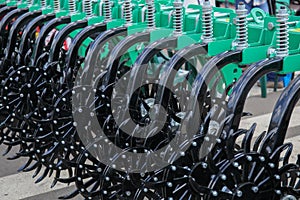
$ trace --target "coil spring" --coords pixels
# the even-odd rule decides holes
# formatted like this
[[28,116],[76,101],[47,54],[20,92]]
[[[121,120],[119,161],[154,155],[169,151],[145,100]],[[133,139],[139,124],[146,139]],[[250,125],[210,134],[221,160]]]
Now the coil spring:
[[237,13],[236,23],[237,31],[237,44],[236,48],[237,50],[241,50],[247,48],[248,46],[248,36],[247,19],[247,10],[244,3],[240,3],[238,6],[236,13]]
[[44,9],[47,5],[46,2],[46,0],[41,0],[40,3],[41,1],[41,5]]
[[203,42],[207,43],[213,40],[213,29],[212,12],[213,12],[212,7],[210,3],[210,1],[206,0],[203,5],[202,10],[202,27],[203,31],[202,38]]
[[70,14],[72,14],[76,13],[76,0],[69,0],[69,10]]
[[104,6],[104,11],[105,21],[110,21],[112,20],[111,5],[111,4],[110,0],[103,0]]
[[60,0],[54,0],[53,3],[54,8],[55,12],[58,12],[60,9]]
[[132,7],[131,0],[125,0],[124,3],[124,17],[126,24],[127,25],[131,25],[133,21],[132,12]]
[[90,0],[84,0],[83,3],[83,9],[86,14],[87,17],[92,17],[93,15],[92,1]]
[[183,23],[183,4],[181,0],[175,0],[174,3],[174,35],[182,35]]
[[32,3],[32,0],[28,0],[26,1],[27,5],[32,5],[33,1]]
[[148,13],[147,11],[148,24],[148,28],[150,29],[154,29],[156,28],[155,19],[155,5],[153,0],[148,0],[147,3],[147,7]]
[[289,41],[288,26],[288,22],[289,16],[286,8],[283,6],[284,7],[280,7],[280,8],[277,15],[277,46],[276,53],[278,57],[284,57],[288,55],[289,45]]

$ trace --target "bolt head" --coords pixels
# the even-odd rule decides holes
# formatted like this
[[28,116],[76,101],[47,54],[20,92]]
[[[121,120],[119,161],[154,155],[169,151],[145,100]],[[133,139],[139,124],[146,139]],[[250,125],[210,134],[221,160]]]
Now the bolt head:
[[257,193],[259,190],[259,188],[257,187],[252,187],[252,191],[255,193]]
[[167,185],[168,187],[172,187],[174,185],[170,182],[168,182]]
[[130,191],[126,191],[125,193],[128,197],[129,195],[130,197],[131,193]]
[[269,22],[267,26],[268,28],[268,30],[273,30],[275,26],[274,23],[270,22]]
[[203,169],[207,169],[208,165],[207,163],[202,163],[202,165]]
[[239,168],[239,163],[235,162],[234,161],[233,166],[237,168],[238,166]]
[[264,162],[265,161],[265,157],[261,156],[259,157],[260,161]]
[[247,156],[247,159],[250,163],[253,159],[251,156]]
[[269,165],[271,168],[275,168],[275,164],[273,163],[269,163]]
[[227,179],[226,175],[221,175],[221,179],[225,181]]
[[275,175],[275,179],[278,180],[282,179],[281,178],[279,175]]
[[238,197],[242,197],[243,196],[243,192],[241,191],[237,191],[237,195]]
[[216,191],[212,191],[212,195],[215,197],[219,196],[218,195],[218,192]]
[[282,194],[280,190],[275,190],[275,192],[277,195],[281,195]]
[[176,171],[177,167],[176,169],[176,166],[171,166],[171,170],[174,171]]

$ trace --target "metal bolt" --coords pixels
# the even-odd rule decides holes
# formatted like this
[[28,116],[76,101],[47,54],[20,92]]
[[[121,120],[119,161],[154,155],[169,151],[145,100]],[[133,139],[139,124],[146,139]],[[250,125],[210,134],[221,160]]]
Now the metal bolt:
[[176,169],[176,166],[171,166],[171,170],[174,171],[176,171],[177,167]]
[[290,195],[287,195],[283,197],[282,200],[296,200],[298,199],[294,196]]
[[239,167],[239,163],[235,162],[233,164],[234,167]]
[[170,182],[168,182],[167,185],[168,187],[172,187],[174,185]]
[[216,191],[212,191],[212,195],[215,197],[219,196],[218,195],[218,192]]
[[259,188],[255,186],[256,187],[252,187],[252,191],[255,193],[257,193],[259,190]]
[[221,179],[225,181],[227,179],[226,175],[221,175]]
[[247,159],[250,163],[253,159],[251,156],[247,156]]
[[267,26],[268,26],[268,30],[273,30],[275,26],[274,23],[270,22],[269,22]]
[[240,197],[242,197],[243,196],[243,192],[239,190],[237,192],[237,196]]
[[277,195],[281,195],[282,194],[280,190],[275,190],[275,192]]
[[265,161],[265,157],[261,156],[259,157],[260,161],[264,162]]
[[128,197],[129,195],[130,197],[131,193],[130,191],[126,191],[125,193]]
[[271,168],[275,168],[275,164],[274,163],[270,163],[268,164]]
[[275,175],[275,177],[274,175],[275,179],[280,180],[281,179],[279,175]]

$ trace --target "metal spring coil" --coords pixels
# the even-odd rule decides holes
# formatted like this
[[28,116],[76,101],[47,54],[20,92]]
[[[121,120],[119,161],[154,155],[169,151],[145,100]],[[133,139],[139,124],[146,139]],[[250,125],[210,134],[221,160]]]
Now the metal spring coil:
[[44,9],[47,5],[46,2],[46,0],[41,0],[40,3],[41,1],[41,5]]
[[153,0],[148,0],[147,3],[147,7],[148,13],[147,11],[148,24],[148,28],[150,29],[154,29],[156,28],[155,19],[155,5]]
[[104,11],[105,21],[110,21],[112,20],[111,5],[111,4],[110,0],[103,0],[104,6]]
[[182,35],[183,29],[182,31],[183,27],[183,2],[182,4],[181,0],[178,0],[174,2],[174,26],[173,24],[174,28],[174,35]]
[[76,13],[76,0],[69,0],[69,10],[70,14],[72,14]]
[[53,3],[54,11],[57,12],[60,10],[60,0],[54,0]]
[[26,2],[28,6],[33,4],[33,1],[31,0],[27,0]]
[[133,21],[132,11],[132,7],[131,0],[125,0],[124,3],[124,14],[125,24],[127,25],[131,25]]
[[276,55],[279,57],[284,57],[288,55],[289,47],[289,41],[288,26],[288,22],[289,16],[287,11],[285,7],[281,7],[278,12],[277,17],[277,44]]
[[247,9],[246,9],[244,4],[242,3],[238,5],[238,8],[236,12],[237,14],[236,22],[237,36],[237,44],[236,49],[240,50],[244,49],[248,47],[248,36],[247,19]]
[[84,0],[83,3],[83,9],[86,14],[87,17],[92,17],[93,15],[92,1],[90,0]]
[[205,1],[202,8],[202,27],[203,31],[202,38],[203,42],[209,42],[213,40],[213,25],[212,14],[213,10],[211,5],[210,2],[211,1]]

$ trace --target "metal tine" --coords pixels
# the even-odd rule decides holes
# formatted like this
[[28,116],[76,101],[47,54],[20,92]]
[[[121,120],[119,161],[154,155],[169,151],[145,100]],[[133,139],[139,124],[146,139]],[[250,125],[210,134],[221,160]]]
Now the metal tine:
[[49,168],[45,168],[47,169],[44,169],[44,173],[35,181],[36,184],[39,183],[46,178],[48,174],[50,169]]
[[[21,21],[23,21],[28,18],[28,17],[26,16],[28,16],[30,17],[32,15],[29,15],[31,13],[29,13],[26,15],[27,14],[23,15],[27,18],[22,17],[24,16],[21,17],[15,22],[18,22],[18,20]],[[24,156],[25,156],[26,153],[25,152],[21,153],[23,152],[19,152],[19,155],[23,154],[21,155]],[[17,144],[15,141],[14,143],[10,143],[10,145],[16,145]],[[17,119],[20,120],[22,120],[22,118]],[[38,13],[40,12],[35,12]]]
[[[5,53],[4,50],[7,44],[8,38],[8,34],[3,34],[8,26],[9,30],[11,28],[10,21],[11,23],[14,19],[19,17],[28,12],[28,9],[26,8],[22,9],[12,9],[12,11],[5,15],[1,21],[0,28],[0,34],[1,32],[0,39],[1,43],[2,41],[0,51],[1,59],[4,55],[5,57]],[[1,62],[1,66],[2,65],[5,63]]]
[[242,143],[242,147],[244,150],[244,152],[249,153],[250,153],[251,149],[251,143],[255,130],[257,125],[255,124],[251,126],[251,127],[245,136]]
[[80,194],[79,190],[77,190],[73,191],[73,192],[69,194],[64,196],[60,196],[59,199],[72,199],[78,195]]
[[[31,21],[26,27],[23,32],[22,37],[20,41],[19,50],[20,54],[17,60],[17,64],[20,66],[25,65],[29,66],[30,64],[32,55],[34,51],[34,46],[33,46],[38,40],[38,39],[34,37],[36,36],[34,31],[37,27],[41,27],[42,28],[52,21],[55,16],[54,12],[49,14],[40,16]],[[41,31],[40,34],[44,34]],[[47,48],[46,45],[45,48]]]
[[[5,156],[11,151],[12,147],[11,145],[7,144],[8,145],[4,153],[2,153],[2,156]],[[4,142],[4,144],[5,144],[5,143]]]
[[[49,61],[53,60],[50,58],[54,57],[56,57],[50,54],[50,56]],[[56,86],[57,85],[53,85],[54,89]],[[48,151],[48,153],[53,153],[50,151]],[[55,44],[54,42],[53,46],[57,45]],[[55,50],[53,53],[55,54]],[[110,5],[110,2],[109,3]],[[44,156],[45,156],[45,155],[44,154]]]
[[275,135],[277,130],[271,130],[273,131],[268,131],[266,135],[266,136],[261,143],[261,145],[259,149],[259,152],[262,153],[264,151],[268,151],[266,152],[271,153],[271,149],[266,149],[266,144],[269,144],[273,139],[274,135]]
[[51,184],[50,188],[54,188],[55,186],[58,182],[57,178],[61,177],[60,176],[61,171],[56,171],[55,174],[55,176]]
[[[153,0],[149,0],[147,3],[148,9],[148,29],[151,30],[155,29],[156,28],[155,23],[155,17],[154,12],[155,14],[154,2]],[[104,83],[106,84],[109,84],[113,82],[115,79],[116,74],[111,74],[113,75],[108,74],[108,77],[110,77],[105,79],[109,79],[109,82]],[[182,12],[179,16],[178,14],[178,12],[175,13],[177,13],[176,17],[176,21],[175,19],[177,26],[178,26],[182,23],[180,19],[179,21],[177,18],[180,17],[181,19]],[[179,11],[181,11],[181,7],[179,2],[177,2],[173,5],[177,4],[176,5],[178,4],[180,8]],[[116,59],[112,58],[112,62],[116,62]],[[174,34],[177,30],[178,31],[180,30],[177,28],[175,28]],[[119,54],[122,55],[119,53],[114,53],[112,54],[119,55]],[[147,40],[143,41],[146,42],[150,40],[146,38],[145,38]],[[111,69],[107,70],[109,71],[109,72],[113,70]],[[130,38],[125,39],[128,41],[127,43],[129,43],[128,39]],[[120,47],[123,46],[125,45],[120,45]],[[177,11],[178,11],[178,8],[175,6],[177,9]],[[121,48],[117,47],[119,48],[117,49],[123,49]],[[114,72],[116,71],[115,69]],[[113,66],[112,64],[111,66]],[[159,45],[159,42],[158,43]]]
[[19,48],[19,46],[15,46],[20,43],[20,40],[18,40],[18,36],[22,27],[26,26],[29,20],[31,20],[41,15],[41,11],[37,11],[33,12],[29,12],[22,15],[16,19],[11,28],[9,34],[9,40],[6,46],[5,51],[5,55],[2,59],[4,69],[12,65],[15,66],[13,65],[17,64],[12,62],[16,60],[14,55],[16,48],[16,47]]
[[[213,31],[212,26],[213,28],[212,21],[212,12],[210,4],[209,6],[209,1],[205,1],[203,8],[203,12],[202,17],[204,18],[203,27],[203,43],[199,44],[195,44],[182,49],[177,52],[171,59],[165,71],[162,76],[162,80],[163,84],[161,82],[161,85],[171,85],[171,81],[173,81],[175,73],[172,71],[174,70],[178,71],[179,67],[180,67],[190,58],[196,55],[201,55],[206,53],[205,49],[207,49],[207,42],[209,42],[212,40],[213,34],[212,36]],[[161,94],[162,96],[166,95],[166,92],[165,92]],[[164,98],[159,98],[162,99]],[[162,103],[164,102],[159,102]]]
[[[71,71],[77,71],[80,67],[84,60],[83,58],[81,63],[80,61],[79,63],[79,59],[75,57],[80,46],[80,45],[84,40],[86,38],[91,35],[96,33],[99,34],[107,29],[106,27],[106,23],[112,20],[110,16],[110,19],[105,21],[104,23],[100,23],[95,25],[86,27],[86,28],[77,35],[76,36],[70,47],[69,52],[66,59],[66,67],[65,72],[70,74],[67,76],[70,76],[74,73]],[[91,3],[93,2],[85,0],[84,3],[86,10],[87,8],[88,17],[92,17],[91,8]],[[72,84],[74,80],[70,79],[68,84],[70,85],[69,87],[71,88],[73,84]],[[104,2],[105,6],[105,10],[106,9],[106,5],[110,5],[110,1],[106,1]],[[108,6],[109,10],[111,10],[110,6],[109,8]],[[111,14],[107,15],[111,16]],[[78,63],[75,62],[77,61]],[[75,65],[75,70],[74,68]],[[63,77],[66,78],[68,77]]]
[[234,133],[229,133],[229,135],[227,139],[226,140],[226,146],[227,146],[226,148],[227,158],[232,159],[234,157],[235,153],[235,149],[242,149],[244,149],[239,147],[237,148],[236,148],[237,146],[236,142],[237,138],[243,135],[247,135],[247,131],[245,130],[240,130]]
[[26,163],[21,167],[18,169],[18,172],[20,172],[27,168],[32,162],[34,160],[31,158],[29,159],[28,159]]
[[286,144],[290,146],[286,148],[288,149],[287,150],[282,160],[283,160],[283,165],[287,165],[289,163],[289,159],[291,156],[293,149],[293,144],[292,143],[288,143]]
[[[275,157],[279,157],[278,153],[279,154],[283,151],[285,147],[290,146],[288,145],[284,146],[277,148],[275,152],[274,151],[275,160],[272,161],[275,161],[274,165],[275,165],[280,161]],[[267,136],[267,139],[266,137],[265,142],[271,140],[270,138],[274,135],[274,133],[272,134],[269,133]],[[263,171],[264,170],[260,170],[259,172],[258,170],[258,174],[255,179],[258,180],[259,176],[261,176]],[[249,162],[251,162],[253,158],[254,157],[246,156],[246,157]],[[263,62],[259,64],[263,64],[262,63],[267,65],[271,63],[270,62],[266,61],[268,62]],[[266,158],[260,157],[261,162],[264,162],[262,161]],[[236,123],[233,127],[233,129],[235,129],[237,128]],[[244,162],[243,164],[244,168],[247,168]],[[252,134],[253,134],[253,130],[249,132]],[[247,170],[244,170],[243,173],[247,172]],[[239,98],[238,100],[239,100],[238,104],[239,103],[241,102]],[[234,120],[236,118],[235,114],[234,116]],[[247,152],[241,152],[245,154]],[[241,195],[240,197],[242,196],[242,192],[240,195]],[[276,59],[274,59],[275,61],[276,63]],[[235,112],[232,113],[236,114]],[[244,174],[247,175],[248,177],[248,174]],[[240,118],[240,116],[237,117]],[[272,65],[272,60],[271,62]],[[228,126],[231,127],[233,126]],[[272,167],[271,165],[269,166]],[[269,163],[271,164],[273,163]],[[266,178],[265,180],[267,180]]]
[[[243,45],[244,46],[240,48],[240,50],[221,54],[213,59],[212,59],[206,64],[204,68],[206,72],[200,73],[202,77],[206,77],[204,79],[199,77],[198,79],[203,81],[210,80],[211,80],[212,76],[212,74],[214,74],[215,70],[219,69],[228,64],[226,60],[232,59],[230,62],[233,60],[237,60],[234,62],[239,62],[240,58],[241,50],[245,48],[247,46]],[[238,34],[238,39],[243,41],[244,42],[244,36],[239,35],[242,34],[244,34],[244,31],[239,31]],[[202,95],[200,102],[205,102],[203,101],[204,99],[203,92],[201,92],[196,95],[196,96],[200,96]],[[239,23],[239,26],[247,27],[243,24],[248,22],[246,21],[242,21],[244,22]],[[241,19],[243,19],[244,15],[244,13],[243,11],[243,16],[241,16]],[[196,82],[196,83],[194,84],[199,86],[200,84]],[[218,65],[216,67],[216,63],[221,63]],[[242,46],[242,42],[237,44],[241,44]],[[242,6],[240,9],[243,10]],[[202,106],[203,105],[200,105],[200,109]],[[245,40],[246,42],[247,40],[247,39]],[[212,66],[214,67],[209,67]],[[210,76],[209,74],[210,72]]]
[[261,143],[265,137],[266,135],[266,131],[265,131],[261,134],[260,134],[254,142],[253,149],[253,151],[258,152],[259,146],[260,148]]
[[6,14],[7,15],[10,11],[17,9],[17,6],[4,6],[6,7],[1,7],[0,10],[0,14],[1,18],[4,18]]
[[[105,32],[97,37],[91,46],[87,55],[85,62],[86,63],[81,76],[80,80],[83,80],[84,84],[81,85],[88,85],[92,83],[86,81],[89,80],[93,80],[93,76],[95,71],[96,66],[100,68],[103,72],[104,69],[101,69],[101,66],[97,65],[99,64],[96,59],[92,59],[98,56],[98,52],[100,52],[104,49],[104,45],[107,43],[105,41],[113,37],[118,35],[122,36],[123,34],[125,37],[125,32],[126,28],[124,27],[114,29],[105,31]],[[103,61],[105,68],[107,62]],[[96,77],[99,77],[99,74],[96,74]]]
[[[300,81],[300,77],[297,77],[291,84],[291,85],[286,88],[276,104],[273,113],[269,127],[269,131],[275,131],[274,137],[272,143],[266,144],[265,147],[275,147],[283,143],[285,138],[289,122],[291,118],[292,113],[296,103],[299,99],[299,95],[300,87],[299,85]],[[275,113],[280,113],[281,115],[277,117],[276,117]],[[279,112],[279,106],[283,109]],[[283,123],[283,118],[286,118],[284,119],[285,123]]]
[[[244,106],[247,97],[246,96],[249,92],[252,87],[259,78],[268,73],[274,71],[278,71],[282,70],[283,62],[284,57],[288,55],[288,37],[287,28],[289,27],[284,25],[287,20],[286,12],[285,8],[280,8],[278,18],[279,26],[277,36],[278,37],[277,44],[278,45],[277,50],[277,56],[273,58],[267,59],[260,62],[254,64],[250,66],[241,79],[238,80],[235,86],[230,99],[229,98],[228,106],[229,110],[235,114],[234,124],[232,123],[233,130],[237,130],[240,122],[241,116],[242,110]],[[239,90],[243,90],[243,95]],[[281,17],[280,13],[283,13]],[[284,35],[284,37],[281,36]]]
[[[287,156],[289,157],[291,154],[293,146],[291,143],[286,143],[279,147],[273,152],[272,153],[270,156],[270,159],[273,160],[280,160],[280,154],[284,152],[286,149],[287,151]],[[287,159],[289,158],[284,158]]]
[[[250,130],[245,133],[245,132],[241,131],[240,133],[246,134],[244,138],[241,152],[245,154],[250,153],[251,148],[250,145],[251,140],[254,132],[255,126],[253,126]],[[285,148],[289,148],[285,156],[284,157],[284,163],[288,162],[288,157],[290,156],[291,150],[291,145],[287,144],[289,145],[283,145],[274,151],[274,156],[275,156],[279,155],[277,153],[281,152],[282,153]],[[223,107],[219,107],[219,110],[215,110],[211,111],[215,113],[209,113],[207,116],[205,120],[210,121],[215,118],[218,119],[220,110]],[[40,182],[41,181],[49,174],[53,173],[53,169],[46,168],[43,175],[41,177],[40,176],[36,182]],[[99,179],[95,178],[95,179],[88,181],[86,185],[87,187],[91,186],[88,184],[92,183],[90,184],[96,183],[92,188],[91,190],[93,191],[97,189],[99,181]],[[53,155],[54,149],[48,149],[48,151],[43,153],[43,156]],[[79,192],[79,190],[77,190],[72,194],[71,194],[65,198],[70,198],[74,195],[76,196]],[[271,140],[272,134],[269,134],[267,139],[264,140],[264,144]],[[71,177],[73,176],[73,172],[69,167],[68,172],[69,170],[69,176]],[[233,131],[230,135],[233,140],[233,134],[239,135],[238,133],[234,132]],[[110,83],[112,84],[106,85],[106,89],[110,88],[114,83]],[[225,168],[225,163],[221,162],[217,164],[221,165]],[[205,129],[206,127],[206,132],[208,132],[209,124],[206,124]],[[232,150],[233,152],[236,147],[237,146],[232,145]],[[117,196],[109,196],[112,198],[116,197],[119,195],[117,194],[113,194]],[[104,124],[110,122],[110,120],[104,122]],[[225,98],[225,94],[223,94],[222,98]],[[235,159],[235,155],[230,158]],[[213,161],[212,163],[211,161],[212,165],[216,165]],[[38,165],[37,168],[38,170],[41,165]],[[216,159],[216,157],[214,158],[210,158],[211,160]],[[224,121],[224,123],[229,123],[228,121]],[[56,180],[59,180],[59,174]],[[201,187],[199,187],[198,190],[201,191]],[[56,87],[56,84],[51,86]],[[142,144],[145,145],[146,141]],[[215,93],[218,90],[214,90]],[[68,155],[71,152],[67,152]],[[235,142],[236,138],[235,140],[234,138],[234,144]],[[223,152],[219,151],[221,155],[221,153]],[[115,138],[118,139],[122,139],[120,138]],[[218,131],[222,131],[224,130],[220,130]],[[180,34],[179,32],[176,33]],[[117,67],[120,68],[120,66]],[[206,192],[208,192],[207,189]]]
[[35,170],[34,175],[33,173],[32,178],[35,178],[39,173],[42,168],[42,164],[41,166],[38,162],[35,162],[33,165],[23,170],[23,172],[27,172]]
[[[60,25],[66,24],[71,22],[71,17],[69,16],[65,16],[67,17],[56,18],[52,20],[44,26],[42,28],[39,37],[38,37],[36,42],[36,46],[33,50],[33,55],[31,61],[30,66],[35,66],[39,69],[41,69],[48,58],[51,46],[53,43],[55,36],[55,34],[51,34],[51,31],[55,28]],[[48,35],[50,35],[49,41],[47,46],[45,46],[45,41]]]

